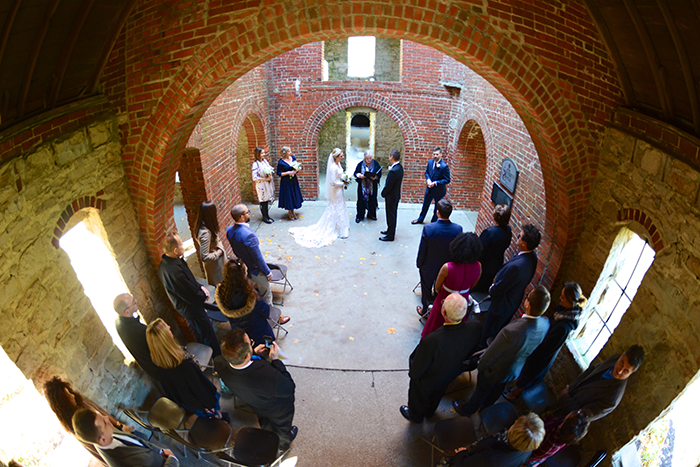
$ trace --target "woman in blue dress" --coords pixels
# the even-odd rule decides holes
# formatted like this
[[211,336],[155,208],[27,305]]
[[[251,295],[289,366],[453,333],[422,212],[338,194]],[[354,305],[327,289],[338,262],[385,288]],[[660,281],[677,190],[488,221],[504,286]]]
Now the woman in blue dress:
[[280,150],[281,159],[278,161],[276,173],[281,178],[280,183],[278,207],[288,210],[288,216],[291,221],[297,218],[294,211],[302,206],[303,200],[297,175],[301,168],[299,164],[297,167],[296,159],[293,155],[290,147],[285,146]]

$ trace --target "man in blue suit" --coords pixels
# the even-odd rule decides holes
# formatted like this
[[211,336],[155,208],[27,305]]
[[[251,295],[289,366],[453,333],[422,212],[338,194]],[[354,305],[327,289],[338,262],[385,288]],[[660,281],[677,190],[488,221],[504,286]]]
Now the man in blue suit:
[[548,307],[551,299],[548,291],[542,285],[538,285],[528,296],[524,304],[526,314],[521,318],[509,324],[500,331],[479,361],[477,385],[468,403],[458,399],[453,401],[453,406],[458,414],[465,416],[470,416],[478,410],[493,405],[500,396],[508,382],[517,379],[529,355],[537,348],[544,338],[549,328],[549,322],[547,318],[541,317]]
[[436,203],[438,216],[437,222],[426,225],[423,230],[417,256],[416,264],[419,269],[421,282],[422,306],[417,308],[419,315],[423,316],[428,310],[428,306],[434,301],[433,286],[442,265],[450,261],[449,246],[456,236],[463,232],[463,228],[458,224],[452,223],[449,219],[454,206],[446,199],[441,199]]
[[517,245],[520,252],[505,263],[496,276],[493,283],[489,289],[489,294],[491,298],[491,304],[487,313],[481,340],[480,347],[485,349],[488,338],[494,338],[498,333],[512,318],[522,301],[523,294],[533,277],[537,267],[537,258],[534,251],[540,243],[541,235],[537,227],[531,224],[525,224],[517,239]]
[[248,277],[256,284],[264,301],[272,306],[272,295],[269,282],[272,278],[272,274],[259,248],[259,240],[257,236],[250,227],[248,223],[250,219],[250,212],[245,204],[240,204],[233,207],[231,211],[231,215],[235,223],[233,226],[228,227],[226,234],[229,242],[236,257],[240,259],[246,264],[248,272]]
[[419,217],[411,222],[413,224],[422,224],[432,201],[434,200],[436,204],[431,222],[437,221],[437,202],[446,195],[447,186],[450,182],[450,171],[447,163],[442,160],[442,153],[441,148],[435,147],[433,151],[433,158],[428,161],[425,174],[426,182],[426,188],[423,205]]

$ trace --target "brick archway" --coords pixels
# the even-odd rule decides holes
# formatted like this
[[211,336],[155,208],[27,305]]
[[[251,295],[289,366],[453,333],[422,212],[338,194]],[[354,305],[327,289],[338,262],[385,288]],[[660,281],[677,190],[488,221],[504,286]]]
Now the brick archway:
[[453,168],[452,175],[452,182],[450,188],[450,195],[455,206],[462,209],[477,210],[481,207],[482,193],[489,187],[485,187],[485,180],[487,157],[485,137],[481,127],[476,120],[469,120],[463,126],[458,137],[455,149],[451,153],[449,162]]
[[[556,56],[563,42],[583,61],[594,62],[585,46],[603,48],[584,8],[578,5],[553,6],[544,0],[536,0],[533,20],[549,23],[562,9],[581,30],[565,32],[573,38],[570,44],[560,38],[556,29],[542,36],[537,44],[529,43],[511,13],[494,9],[486,11],[480,6],[449,5],[412,0],[398,4],[383,0],[368,4],[329,3],[312,0],[293,1],[289,0],[260,6],[252,22],[233,22],[231,18],[245,14],[231,9],[210,10],[207,22],[230,27],[200,28],[200,24],[183,16],[177,21],[157,15],[169,4],[142,3],[138,7],[128,28],[135,44],[127,49],[131,55],[144,54],[143,58],[130,56],[136,69],[144,68],[147,75],[152,52],[145,53],[151,41],[159,40],[165,50],[170,43],[178,50],[179,33],[192,31],[198,40],[185,42],[176,53],[179,63],[167,71],[168,81],[164,80],[160,69],[153,71],[153,80],[163,87],[157,92],[140,84],[128,98],[127,107],[145,102],[153,110],[130,120],[131,132],[125,151],[126,170],[139,218],[144,240],[155,263],[159,235],[169,218],[164,207],[173,161],[182,150],[195,124],[215,98],[232,82],[253,68],[280,54],[306,43],[361,34],[402,38],[429,45],[463,63],[482,76],[506,97],[522,118],[540,155],[548,213],[546,223],[553,239],[545,248],[556,245],[556,254],[550,254],[545,269],[552,279],[556,275],[563,257],[580,231],[596,161],[592,156],[596,138],[609,118],[617,88],[604,75],[583,79],[584,67],[570,67],[559,71],[557,64],[539,59],[541,47],[551,56]],[[606,96],[602,102],[590,100],[589,95]],[[580,89],[570,84],[576,80],[584,83]],[[574,44],[573,37],[584,39],[580,45]]]

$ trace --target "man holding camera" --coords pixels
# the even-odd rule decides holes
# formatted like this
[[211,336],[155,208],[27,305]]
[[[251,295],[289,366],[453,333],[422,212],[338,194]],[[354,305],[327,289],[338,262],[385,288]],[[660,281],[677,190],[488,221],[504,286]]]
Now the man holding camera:
[[215,369],[226,386],[238,397],[248,404],[257,416],[261,428],[276,433],[280,439],[280,451],[286,451],[298,433],[297,427],[293,425],[295,384],[282,362],[278,358],[280,352],[276,343],[260,344],[253,350],[249,336],[241,329],[235,329],[227,334],[221,341],[222,355],[214,359]]

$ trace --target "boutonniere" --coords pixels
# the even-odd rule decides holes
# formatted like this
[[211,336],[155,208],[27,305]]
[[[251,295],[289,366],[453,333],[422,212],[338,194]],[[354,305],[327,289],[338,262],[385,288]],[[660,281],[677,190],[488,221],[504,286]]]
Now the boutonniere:
[[435,165],[436,169],[439,169],[440,167],[440,163],[438,162],[437,161]]

